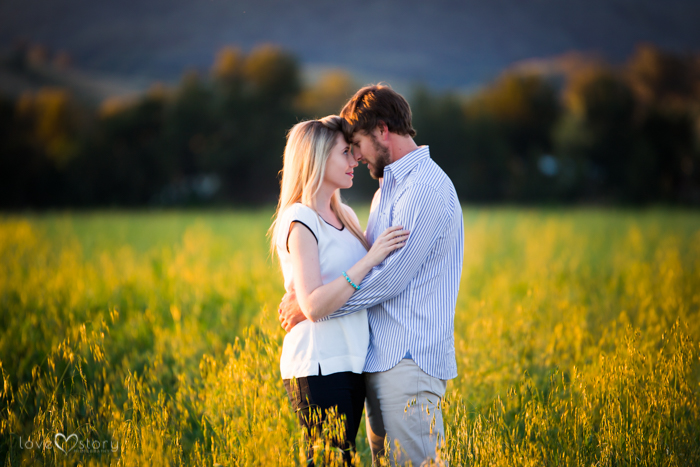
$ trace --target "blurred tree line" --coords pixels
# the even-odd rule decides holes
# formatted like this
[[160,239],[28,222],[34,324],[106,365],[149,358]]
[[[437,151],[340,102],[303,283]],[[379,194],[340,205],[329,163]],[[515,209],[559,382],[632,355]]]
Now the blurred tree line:
[[[286,132],[299,120],[336,113],[359,86],[342,70],[325,74],[311,87],[303,87],[298,60],[282,49],[263,45],[247,54],[231,46],[220,51],[208,76],[189,71],[175,87],[156,86],[138,99],[108,99],[98,110],[82,104],[63,88],[44,88],[13,99],[0,96],[0,206],[4,208],[119,205],[126,206],[219,203],[257,204],[275,202]],[[412,106],[418,144],[430,144],[432,156],[452,178],[463,202],[559,202],[700,204],[700,59],[672,54],[642,45],[623,67],[591,66],[558,80],[541,74],[509,71],[478,92],[468,96],[434,92],[419,86],[408,97]],[[371,195],[377,184],[359,177],[353,198]]]
[[412,105],[419,143],[430,144],[432,154],[451,176],[463,200],[485,202],[582,202],[640,204],[656,202],[700,205],[700,57],[668,54],[650,45],[639,46],[627,63],[616,68],[600,64],[577,70],[559,83],[540,75],[507,73],[478,93],[465,99],[448,94],[435,95],[423,89],[416,93]]

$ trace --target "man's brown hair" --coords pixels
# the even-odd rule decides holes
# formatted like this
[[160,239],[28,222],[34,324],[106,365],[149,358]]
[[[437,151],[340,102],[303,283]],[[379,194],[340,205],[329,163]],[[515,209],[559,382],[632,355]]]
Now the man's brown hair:
[[415,137],[416,133],[412,126],[412,116],[409,104],[403,97],[388,86],[379,84],[364,87],[359,90],[342,109],[340,116],[348,123],[342,127],[346,137],[349,141],[353,134],[358,131],[371,132],[382,122],[386,124],[389,132]]

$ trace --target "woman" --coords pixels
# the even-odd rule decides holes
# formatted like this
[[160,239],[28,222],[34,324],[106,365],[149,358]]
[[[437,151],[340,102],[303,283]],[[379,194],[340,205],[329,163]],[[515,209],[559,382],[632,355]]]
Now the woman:
[[346,459],[350,459],[361,417],[365,395],[364,379],[362,374],[369,340],[369,333],[366,310],[334,319],[318,320],[345,304],[368,272],[391,252],[405,244],[408,232],[397,226],[388,228],[370,248],[360,228],[358,219],[352,209],[341,203],[339,189],[352,187],[353,170],[358,164],[341,130],[343,121],[339,116],[329,116],[322,119],[302,122],[294,126],[289,133],[284,155],[280,198],[275,219],[270,229],[273,250],[278,252],[287,291],[294,288],[301,310],[308,319],[295,326],[285,337],[280,365],[282,377],[291,402],[298,415],[300,423],[310,435],[319,422],[312,412],[320,408],[322,419],[327,409],[335,407],[338,413],[345,416],[345,441],[337,445],[345,451]]

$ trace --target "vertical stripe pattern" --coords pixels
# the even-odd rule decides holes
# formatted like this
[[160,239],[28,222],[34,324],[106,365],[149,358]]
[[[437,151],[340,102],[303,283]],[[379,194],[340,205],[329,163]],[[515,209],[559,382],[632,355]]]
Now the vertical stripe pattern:
[[381,185],[379,202],[370,215],[367,233],[370,244],[389,226],[400,225],[411,231],[405,246],[393,252],[363,279],[360,288],[342,308],[331,314],[330,319],[367,308],[370,327],[370,342],[365,368],[366,372],[386,371],[396,365],[408,351],[418,366],[429,375],[441,379],[450,379],[457,376],[454,342],[454,314],[462,267],[464,237],[462,211],[452,182],[431,158],[428,146],[422,146],[386,167]]

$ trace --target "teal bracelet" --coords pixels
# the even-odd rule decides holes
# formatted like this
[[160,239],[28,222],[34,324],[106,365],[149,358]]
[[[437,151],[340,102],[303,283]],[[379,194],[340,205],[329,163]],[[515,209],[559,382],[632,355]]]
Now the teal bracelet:
[[360,286],[356,285],[350,278],[346,273],[347,272],[343,271],[342,274],[350,285],[357,291],[361,290],[360,289]]

